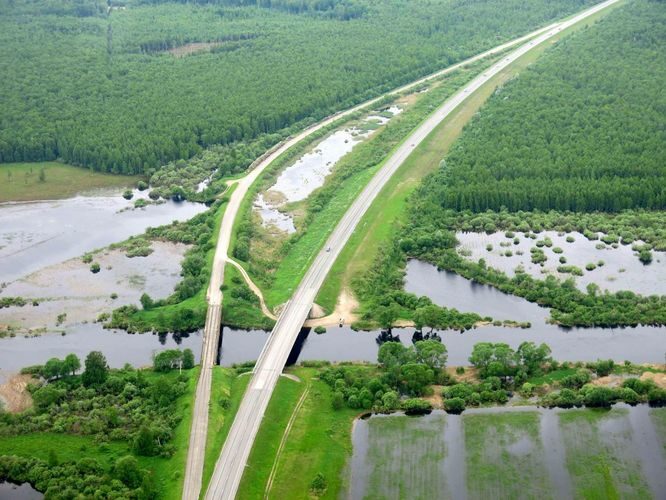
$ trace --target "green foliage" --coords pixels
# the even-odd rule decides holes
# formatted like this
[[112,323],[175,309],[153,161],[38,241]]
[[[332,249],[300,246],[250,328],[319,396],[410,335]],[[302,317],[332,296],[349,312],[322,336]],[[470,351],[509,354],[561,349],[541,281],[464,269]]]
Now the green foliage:
[[443,403],[445,411],[452,414],[458,414],[462,413],[465,409],[465,400],[461,398],[451,398],[449,399],[445,399]]
[[95,262],[93,262],[90,267],[90,271],[94,274],[96,274],[100,272],[101,268],[99,263]]
[[637,1],[599,21],[599,25],[566,38],[516,79],[500,89],[467,129],[446,160],[446,165],[429,184],[444,207],[481,212],[487,210],[569,210],[579,212],[601,211],[614,212],[631,208],[666,209],[666,167],[662,160],[666,154],[666,137],[663,127],[665,101],[657,83],[666,79],[666,54],[660,48],[666,39],[664,24],[666,13],[658,2]]
[[137,467],[131,474],[128,470],[122,470],[123,479],[130,481],[126,482],[120,478],[116,479],[105,471],[103,467],[95,459],[83,458],[75,462],[69,462],[61,464],[51,464],[37,459],[3,455],[0,459],[0,481],[8,480],[15,483],[21,483],[28,482],[39,491],[44,492],[46,498],[98,498],[102,499],[121,498],[129,498],[146,499],[155,497],[155,491],[150,482],[145,471]]
[[81,379],[84,386],[89,387],[99,386],[105,382],[107,378],[109,370],[105,356],[100,351],[92,351],[87,356],[85,362],[85,368]]
[[167,349],[155,354],[153,358],[153,369],[157,372],[166,372],[175,369],[190,369],[194,367],[194,355],[190,348],[182,351],[178,349]]
[[[3,3],[0,25],[0,58],[12,66],[0,85],[0,93],[5,97],[0,125],[0,162],[63,159],[68,163],[118,173],[149,173],[170,161],[189,158],[214,144],[229,144],[285,129],[296,122],[320,117],[428,73],[574,11],[591,2],[584,0],[533,1],[527,9],[520,0],[490,0],[482,2],[372,2],[365,0],[238,2],[127,2],[122,9],[110,9],[102,2],[80,0],[76,2],[19,0]],[[181,58],[194,43],[205,44],[206,50]]]
[[407,415],[418,415],[428,413],[432,410],[432,406],[430,402],[426,400],[418,398],[411,398],[403,401],[401,407]]

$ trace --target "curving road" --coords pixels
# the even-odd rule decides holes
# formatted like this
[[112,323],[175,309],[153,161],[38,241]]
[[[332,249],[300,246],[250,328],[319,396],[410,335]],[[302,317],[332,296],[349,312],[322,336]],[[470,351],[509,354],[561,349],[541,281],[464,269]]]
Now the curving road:
[[608,7],[620,0],[608,0],[563,22],[540,31],[537,37],[509,54],[473,80],[436,110],[405,142],[386,162],[347,211],[307,272],[292,298],[284,308],[257,362],[253,375],[215,468],[206,496],[206,500],[219,499],[234,499],[248,458],[265,411],[279,376],[283,369],[291,349],[312,306],[316,295],[330,269],[363,215],[389,179],[403,163],[417,145],[456,108],[476,90],[509,65],[532,49],[548,40],[563,30]]

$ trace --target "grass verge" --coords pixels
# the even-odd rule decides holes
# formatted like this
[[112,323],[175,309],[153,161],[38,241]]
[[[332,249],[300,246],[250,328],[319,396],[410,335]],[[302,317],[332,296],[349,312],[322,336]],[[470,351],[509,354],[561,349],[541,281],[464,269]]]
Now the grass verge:
[[268,498],[311,498],[311,482],[319,472],[325,479],[327,489],[318,497],[335,499],[339,497],[345,482],[342,472],[352,450],[351,437],[352,423],[359,410],[348,409],[332,410],[332,392],[326,383],[316,378],[317,370],[299,367],[289,370],[301,379],[300,383],[283,377],[279,381],[268,407],[252,451],[239,489],[238,498],[264,498],[266,486],[285,428],[299,399],[310,383],[310,390],[295,418],[279,459],[276,472]]
[[36,163],[8,163],[0,165],[0,202],[15,201],[29,201],[59,199],[71,197],[82,192],[100,188],[124,188],[133,186],[142,178],[138,176],[125,176],[96,172],[86,168],[77,167],[57,162],[38,162]]

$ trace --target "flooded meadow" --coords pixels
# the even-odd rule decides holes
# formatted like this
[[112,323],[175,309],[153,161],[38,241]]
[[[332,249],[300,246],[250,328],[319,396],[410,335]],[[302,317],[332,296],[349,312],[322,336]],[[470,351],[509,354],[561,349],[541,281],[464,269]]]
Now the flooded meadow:
[[666,488],[666,435],[663,422],[666,417],[666,409],[637,406],[617,405],[610,410],[578,409],[568,410],[528,407],[484,408],[467,410],[461,415],[450,415],[438,410],[422,417],[410,417],[403,414],[377,415],[355,422],[352,436],[353,452],[349,469],[349,498],[432,498],[432,492],[437,491],[437,498],[579,498],[598,495],[602,491],[619,498],[661,498]]

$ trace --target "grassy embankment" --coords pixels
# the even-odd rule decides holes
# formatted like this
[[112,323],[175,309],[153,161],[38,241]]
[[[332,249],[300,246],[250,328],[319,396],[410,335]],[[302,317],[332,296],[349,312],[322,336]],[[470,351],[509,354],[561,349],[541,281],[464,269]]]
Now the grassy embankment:
[[[142,178],[138,176],[125,176],[96,172],[86,168],[77,167],[57,162],[39,162],[35,163],[12,163],[0,164],[0,202],[17,201],[30,201],[68,198],[82,192],[100,188],[124,188],[133,186]],[[43,181],[40,177],[43,169]]]
[[319,472],[328,484],[322,498],[338,498],[344,486],[341,472],[352,452],[351,437],[352,421],[359,411],[349,409],[333,410],[331,404],[332,392],[325,382],[318,379],[316,369],[297,367],[288,371],[300,377],[301,383],[284,377],[280,379],[268,407],[243,476],[238,494],[238,498],[266,498],[266,486],[276,459],[276,454],[288,422],[304,391],[309,387],[309,391],[293,422],[284,446],[277,460],[277,469],[267,498],[308,498],[312,481]]
[[[418,100],[376,135],[359,145],[341,160],[322,188],[314,192],[307,201],[316,200],[317,194],[334,186],[332,194],[323,207],[314,214],[304,230],[300,230],[292,239],[285,252],[279,256],[277,268],[268,285],[265,276],[255,274],[252,264],[243,263],[257,284],[262,288],[267,305],[273,307],[286,301],[293,292],[319,250],[349,206],[389,156],[419,124],[424,121],[433,109],[479,72],[481,68],[489,65],[491,61],[483,61],[448,75],[432,85],[428,93],[418,94]],[[238,238],[237,233],[241,223],[248,223],[253,197],[262,187],[268,187],[267,179],[275,177],[281,168],[310,149],[315,141],[311,137],[306,143],[281,157],[271,169],[259,179],[246,198],[240,212],[245,214],[244,219],[240,219],[235,230],[236,237],[232,241],[232,249]],[[339,180],[335,175],[342,171],[352,173]],[[341,126],[341,122],[327,128],[327,133]],[[360,165],[372,165],[363,169],[354,166]],[[318,139],[325,134],[316,134]]]
[[[424,177],[437,169],[442,160],[465,126],[497,88],[515,76],[541,56],[550,44],[543,44],[533,49],[510,65],[481,87],[448,117],[419,145],[385,186],[368,210],[338,258],[320,291],[316,301],[328,311],[332,311],[342,290],[352,285],[353,278],[369,268],[383,246],[388,245],[393,235],[405,220],[409,198]],[[600,19],[616,6],[587,18],[587,20],[564,31],[552,38],[553,42]]]
[[[53,452],[59,462],[76,461],[86,457],[96,459],[108,472],[117,459],[126,455],[131,455],[132,451],[128,443],[118,442],[100,443],[96,442],[94,436],[46,433],[32,433],[26,434],[0,437],[0,449],[4,455],[13,455],[38,458],[48,462]],[[161,499],[176,500],[181,498],[191,424],[193,400],[200,367],[196,367],[189,372],[187,392],[180,397],[177,403],[177,411],[182,412],[182,419],[175,428],[171,442],[176,451],[170,458],[136,456],[141,467],[152,471],[159,489]],[[159,374],[151,371],[144,371],[146,378],[163,377],[174,379],[179,375],[177,371]]]

